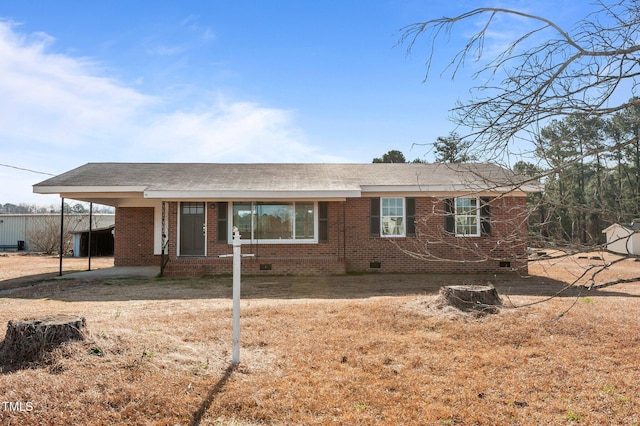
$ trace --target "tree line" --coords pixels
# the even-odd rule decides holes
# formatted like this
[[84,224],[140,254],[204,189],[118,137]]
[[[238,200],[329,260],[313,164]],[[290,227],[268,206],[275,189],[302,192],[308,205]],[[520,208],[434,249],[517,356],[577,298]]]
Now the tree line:
[[[18,203],[20,204],[6,203],[4,204],[0,203],[0,214],[35,214],[60,213],[61,209],[61,205],[39,206],[34,204]],[[70,204],[65,202],[64,205],[64,213],[77,214],[89,213],[89,206],[81,203]],[[99,205],[93,204],[93,213],[103,213],[107,214],[114,213],[114,207]]]
[[629,224],[640,216],[640,108],[632,98],[628,107],[607,116],[591,116],[580,113],[574,113],[560,120],[553,120],[539,131],[535,145],[537,164],[518,162],[514,168],[516,172],[539,177],[544,185],[544,192],[532,195],[529,203],[531,211],[529,224],[534,236],[542,242],[546,241],[567,244],[589,246],[604,243],[603,229],[614,223]]
[[[539,180],[544,187],[540,193],[530,194],[528,199],[530,236],[533,244],[550,245],[594,246],[604,242],[603,229],[614,223],[629,224],[640,217],[640,104],[635,103],[636,99],[631,99],[628,107],[607,116],[591,116],[579,113],[569,115],[562,119],[552,120],[538,132],[534,140],[534,159],[530,161],[518,161],[512,168],[517,175],[523,175]],[[472,151],[473,145],[453,131],[447,136],[438,137],[432,148],[436,163],[455,163],[492,160]],[[372,162],[408,162],[400,151],[392,150]]]

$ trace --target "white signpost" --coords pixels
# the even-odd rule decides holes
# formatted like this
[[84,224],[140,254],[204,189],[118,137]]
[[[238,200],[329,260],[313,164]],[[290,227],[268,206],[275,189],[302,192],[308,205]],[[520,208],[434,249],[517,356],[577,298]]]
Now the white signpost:
[[[233,256],[233,289],[232,293],[233,297],[233,309],[232,332],[232,362],[234,365],[240,363],[240,301],[241,279],[241,257],[243,257],[241,253],[241,243],[240,234],[238,228],[234,226],[233,231],[233,255],[220,255],[220,257],[228,257]],[[253,254],[248,254],[243,256],[252,258]]]

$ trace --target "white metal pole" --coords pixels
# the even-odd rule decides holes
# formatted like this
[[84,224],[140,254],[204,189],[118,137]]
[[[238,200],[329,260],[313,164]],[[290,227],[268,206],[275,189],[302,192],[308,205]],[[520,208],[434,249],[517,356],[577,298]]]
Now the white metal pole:
[[233,231],[233,312],[232,350],[232,364],[239,364],[240,360],[240,300],[241,278],[241,247],[240,234],[238,228],[234,226]]

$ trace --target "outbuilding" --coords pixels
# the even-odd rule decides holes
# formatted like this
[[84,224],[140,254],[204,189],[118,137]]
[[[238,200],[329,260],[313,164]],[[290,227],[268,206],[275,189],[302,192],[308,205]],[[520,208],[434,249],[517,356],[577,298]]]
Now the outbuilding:
[[[0,214],[0,251],[42,251],[46,249],[53,249],[58,247],[60,227],[60,213],[49,213],[45,214]],[[64,231],[66,236],[80,232],[84,229],[87,234],[90,227],[90,216],[93,230],[112,227],[115,222],[115,214],[67,213],[64,217]],[[78,248],[73,246],[74,254]],[[54,245],[49,248],[49,242]]]
[[615,223],[603,230],[602,232],[606,234],[607,250],[624,255],[640,255],[640,221],[636,220],[630,224],[626,225]]
[[114,256],[114,232],[115,224],[107,227],[95,229],[82,229],[71,232],[73,239],[73,253],[74,257],[103,256]]

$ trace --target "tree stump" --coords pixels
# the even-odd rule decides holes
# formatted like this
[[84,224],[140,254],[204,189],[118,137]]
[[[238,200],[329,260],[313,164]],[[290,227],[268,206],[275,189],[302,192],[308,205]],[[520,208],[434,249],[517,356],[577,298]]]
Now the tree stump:
[[473,285],[458,285],[456,286],[445,286],[440,289],[440,294],[445,303],[458,309],[465,311],[476,311],[486,313],[494,313],[498,312],[498,306],[503,305],[495,288],[490,285],[485,286]]
[[39,361],[45,353],[49,352],[64,342],[75,340],[84,340],[83,330],[86,324],[85,318],[71,315],[56,315],[39,319],[16,321],[9,321],[5,338],[0,347],[0,363],[9,369],[18,368],[23,365]]

